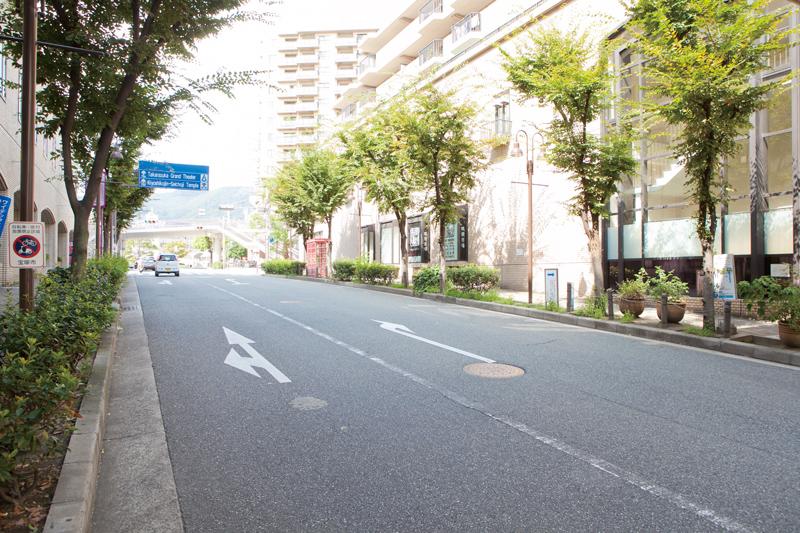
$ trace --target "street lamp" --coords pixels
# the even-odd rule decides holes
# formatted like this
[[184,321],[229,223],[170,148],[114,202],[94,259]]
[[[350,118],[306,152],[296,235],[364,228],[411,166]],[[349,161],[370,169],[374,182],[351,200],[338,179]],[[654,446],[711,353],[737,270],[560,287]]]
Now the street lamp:
[[528,218],[527,241],[527,277],[528,303],[532,304],[532,296],[533,280],[532,276],[533,260],[533,199],[534,147],[534,139],[537,134],[543,140],[543,138],[539,132],[530,137],[525,130],[519,130],[515,137],[515,141],[510,155],[513,157],[521,157],[523,154],[520,144],[520,136],[524,135],[527,179]]

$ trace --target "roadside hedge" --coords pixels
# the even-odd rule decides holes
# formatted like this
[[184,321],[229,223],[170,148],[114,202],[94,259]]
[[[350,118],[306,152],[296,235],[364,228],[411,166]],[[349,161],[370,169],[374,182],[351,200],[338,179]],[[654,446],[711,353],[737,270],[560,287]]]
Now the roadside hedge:
[[[446,274],[447,289],[455,288],[459,291],[485,294],[499,286],[500,278],[498,270],[492,267],[469,264],[465,265],[447,267]],[[437,265],[420,269],[415,274],[413,280],[413,288],[416,293],[439,292],[439,269]]]
[[375,262],[355,261],[354,278],[358,281],[362,283],[380,285],[390,285],[397,277],[399,268],[395,266]]
[[285,259],[272,259],[261,264],[262,269],[266,274],[289,275],[303,275],[305,267],[305,262]]
[[89,261],[84,278],[73,282],[68,269],[54,269],[39,282],[33,311],[24,314],[10,301],[0,319],[0,498],[21,507],[36,484],[36,464],[58,452],[59,433],[71,431],[72,421],[76,415],[74,407],[83,388],[102,331],[112,323],[115,313],[112,304],[127,273],[128,265],[124,258],[108,258]]
[[352,259],[339,259],[341,260],[334,261],[332,265],[333,269],[333,278],[340,281],[352,281],[356,274],[356,260]]

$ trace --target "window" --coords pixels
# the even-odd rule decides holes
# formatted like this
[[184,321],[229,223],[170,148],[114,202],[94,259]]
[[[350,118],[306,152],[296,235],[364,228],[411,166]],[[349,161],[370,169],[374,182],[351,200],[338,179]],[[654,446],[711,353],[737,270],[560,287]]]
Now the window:
[[511,127],[510,104],[507,102],[501,102],[495,105],[495,119],[494,134],[497,136],[510,136],[511,132]]
[[394,264],[400,264],[400,252],[399,248],[400,234],[398,224],[395,220],[394,222],[381,223],[381,232],[380,236],[381,242],[380,257],[381,263]]
[[370,261],[376,260],[375,239],[375,229],[373,225],[361,227],[361,255]]

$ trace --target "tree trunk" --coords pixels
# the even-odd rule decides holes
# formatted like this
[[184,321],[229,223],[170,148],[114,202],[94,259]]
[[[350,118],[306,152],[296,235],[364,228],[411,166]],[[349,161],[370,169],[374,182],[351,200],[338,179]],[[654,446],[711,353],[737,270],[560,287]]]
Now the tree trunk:
[[702,239],[701,244],[703,256],[703,269],[704,273],[703,280],[703,307],[704,311],[703,324],[704,329],[715,331],[715,316],[714,293],[713,281],[714,275],[713,260],[714,256],[713,243]]
[[400,251],[401,255],[400,276],[403,287],[408,288],[409,284],[409,280],[408,271],[409,269],[408,262],[407,236],[404,224],[400,228]]
[[446,262],[444,250],[446,226],[444,222],[440,220],[439,227],[439,241],[438,245],[439,251],[439,269],[440,287],[440,291],[442,294],[446,294]]
[[591,231],[587,235],[593,273],[594,286],[593,290],[594,296],[601,296],[605,288],[604,279],[602,245],[601,231]]
[[328,239],[328,248],[326,266],[326,271],[327,277],[331,277],[332,271],[332,252],[333,248],[332,241],[332,216],[327,219]]
[[80,279],[85,272],[88,255],[89,227],[89,220],[91,209],[80,208],[75,210],[74,217],[73,240],[73,249],[72,278],[76,280]]
[[104,219],[103,223],[102,248],[103,255],[111,253],[112,249],[112,209],[108,209],[104,210],[103,219]]

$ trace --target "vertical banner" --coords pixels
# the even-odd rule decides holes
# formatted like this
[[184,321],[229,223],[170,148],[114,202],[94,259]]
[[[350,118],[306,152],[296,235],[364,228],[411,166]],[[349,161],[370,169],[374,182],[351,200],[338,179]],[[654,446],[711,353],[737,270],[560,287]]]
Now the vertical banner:
[[8,213],[10,209],[11,203],[11,198],[7,196],[0,195],[0,236],[2,236]]
[[718,299],[736,299],[737,295],[736,290],[736,283],[734,261],[734,256],[731,254],[714,255],[713,263],[714,271],[714,297]]

